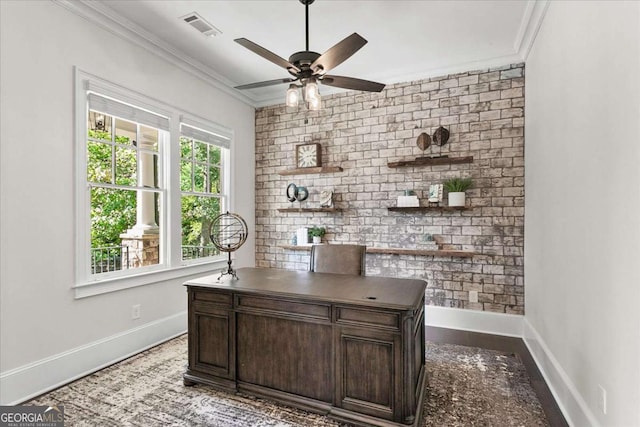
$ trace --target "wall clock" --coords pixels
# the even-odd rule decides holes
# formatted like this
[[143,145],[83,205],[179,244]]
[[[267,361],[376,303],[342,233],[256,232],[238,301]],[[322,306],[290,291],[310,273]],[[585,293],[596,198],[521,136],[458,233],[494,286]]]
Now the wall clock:
[[298,168],[319,167],[321,166],[321,145],[318,143],[309,143],[309,144],[296,145],[296,164]]

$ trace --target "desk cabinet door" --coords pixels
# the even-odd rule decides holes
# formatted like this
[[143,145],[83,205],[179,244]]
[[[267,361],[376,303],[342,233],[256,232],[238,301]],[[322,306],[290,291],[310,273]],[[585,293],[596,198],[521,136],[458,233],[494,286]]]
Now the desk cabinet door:
[[375,330],[342,327],[338,328],[336,361],[337,401],[339,406],[345,409],[355,411],[390,420],[399,420],[402,401],[401,390],[402,376],[401,338],[399,334]]
[[208,309],[204,312],[193,308],[193,312],[189,318],[189,361],[190,369],[229,379],[235,379],[235,323],[233,313],[223,309]]

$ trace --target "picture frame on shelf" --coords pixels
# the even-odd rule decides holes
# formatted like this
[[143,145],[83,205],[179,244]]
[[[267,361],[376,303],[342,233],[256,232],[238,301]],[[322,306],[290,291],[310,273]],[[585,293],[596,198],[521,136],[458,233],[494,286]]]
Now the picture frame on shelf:
[[429,186],[428,197],[428,202],[431,203],[440,203],[443,199],[443,184],[432,184]]

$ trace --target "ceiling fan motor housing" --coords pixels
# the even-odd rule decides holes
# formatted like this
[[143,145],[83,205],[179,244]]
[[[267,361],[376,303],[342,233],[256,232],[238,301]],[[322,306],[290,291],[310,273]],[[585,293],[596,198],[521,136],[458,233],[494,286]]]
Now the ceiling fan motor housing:
[[289,73],[296,77],[305,78],[311,77],[315,73],[310,67],[317,58],[321,56],[319,53],[310,51],[301,51],[293,54],[289,57],[289,62],[295,66],[302,71],[298,72],[292,69],[288,69]]

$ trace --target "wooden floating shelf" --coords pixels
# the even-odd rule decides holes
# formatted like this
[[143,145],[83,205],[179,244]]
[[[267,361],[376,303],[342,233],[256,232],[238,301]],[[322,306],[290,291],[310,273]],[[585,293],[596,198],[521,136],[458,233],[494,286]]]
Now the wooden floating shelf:
[[473,207],[461,206],[421,206],[419,207],[388,207],[387,209],[390,211],[411,212],[432,210],[441,211],[456,211],[469,210]]
[[300,251],[310,251],[312,245],[282,245],[278,246],[280,247],[287,250]]
[[330,207],[322,207],[318,208],[277,208],[278,212],[295,212],[299,213],[304,212],[337,212],[341,211],[341,209]]
[[[378,248],[368,247],[366,250],[367,253],[381,254],[402,255],[432,256],[439,257],[447,257],[470,258],[477,254],[477,252],[453,250],[425,250],[415,249],[393,248]],[[287,250],[300,251],[311,251],[311,245],[281,245],[280,247]]]
[[394,168],[406,166],[422,166],[441,165],[456,164],[473,163],[473,156],[467,156],[465,157],[449,157],[427,158],[419,158],[411,160],[407,160],[395,162],[391,162],[387,164],[389,168]]
[[344,168],[337,166],[334,167],[319,167],[301,168],[285,170],[279,171],[278,174],[282,176],[291,175],[314,174],[342,172]]
[[475,252],[454,250],[427,250],[415,249],[393,248],[367,248],[366,252],[369,253],[388,254],[397,255],[416,255],[425,256],[448,257],[470,258],[477,254]]

